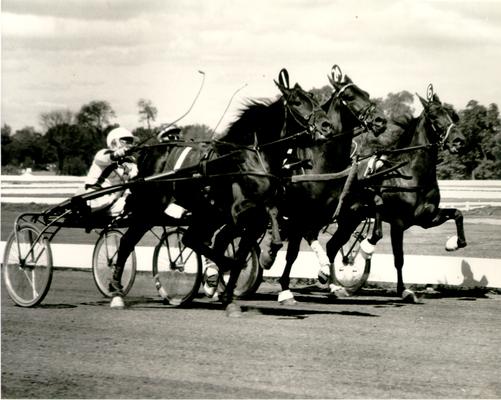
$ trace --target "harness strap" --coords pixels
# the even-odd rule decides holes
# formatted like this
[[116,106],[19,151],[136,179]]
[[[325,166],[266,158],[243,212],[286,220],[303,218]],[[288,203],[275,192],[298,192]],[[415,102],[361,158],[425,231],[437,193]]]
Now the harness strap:
[[352,165],[351,165],[348,177],[345,182],[342,193],[340,195],[337,206],[335,212],[333,216],[333,220],[337,220],[338,217],[341,211],[344,200],[344,199],[349,192],[352,184],[355,179],[357,175],[358,170],[359,162],[355,159]]
[[173,170],[177,170],[180,169],[188,154],[192,149],[192,147],[185,147],[179,157],[176,161],[175,166],[174,164]]
[[104,168],[103,170],[98,178],[95,183],[91,184],[87,184],[85,185],[85,189],[101,189],[104,182],[106,178],[108,178],[111,173],[117,168],[118,168],[118,163],[113,163]]
[[338,179],[343,178],[349,175],[351,170],[352,170],[352,166],[348,166],[345,170],[339,172],[333,173],[315,174],[311,174],[295,175],[291,177],[292,184],[293,183],[311,181],[321,181],[334,180]]

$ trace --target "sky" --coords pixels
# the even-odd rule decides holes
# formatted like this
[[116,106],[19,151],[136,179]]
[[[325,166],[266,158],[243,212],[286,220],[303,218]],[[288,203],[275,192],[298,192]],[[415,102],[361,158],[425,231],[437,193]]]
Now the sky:
[[471,99],[484,105],[501,104],[501,0],[191,0],[1,0],[1,122],[10,125],[14,131],[30,125],[41,131],[40,113],[63,109],[78,112],[81,106],[95,100],[107,100],[117,114],[115,122],[129,129],[140,126],[137,103],[140,98],[150,100],[159,111],[155,125],[172,122],[189,110],[203,81],[203,88],[193,108],[178,124],[204,124],[220,132],[235,118],[247,99],[274,98],[280,93],[273,81],[284,66],[289,72],[291,84],[298,83],[305,89],[318,88],[328,84],[327,76],[335,63],[374,98],[405,90],[425,96],[427,84],[432,83],[440,99],[462,110]]

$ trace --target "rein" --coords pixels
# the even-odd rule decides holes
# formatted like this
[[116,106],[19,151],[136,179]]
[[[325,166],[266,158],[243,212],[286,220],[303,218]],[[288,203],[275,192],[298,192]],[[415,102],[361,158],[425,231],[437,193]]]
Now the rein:
[[[356,86],[354,83],[350,82],[342,87],[334,96],[333,102],[338,101],[354,116],[361,126],[354,127],[353,129],[343,131],[333,135],[329,135],[327,139],[329,141],[339,137],[349,135],[353,138],[367,131],[371,130],[366,122],[367,116],[370,112],[374,110],[374,104],[369,104],[360,114],[361,116],[357,115],[345,100],[341,96],[349,87]],[[351,153],[352,163],[342,171],[330,173],[293,175],[291,178],[292,183],[335,180],[347,177],[353,172],[356,165],[358,165],[359,157],[354,158],[356,151],[355,147],[355,151]]]
[[357,115],[353,109],[350,106],[341,96],[349,87],[357,87],[352,81],[342,87],[334,96],[334,101],[338,101],[350,111],[350,112],[364,128],[360,133],[371,130],[367,123],[367,119],[368,115],[374,111],[375,107],[374,103],[371,102],[368,106]]
[[360,155],[360,160],[363,160],[371,157],[375,155],[385,155],[396,154],[414,151],[430,148],[438,146],[438,145],[433,143],[430,143],[426,144],[414,146],[411,146],[402,148],[386,150],[380,150],[376,151],[373,153],[364,155]]

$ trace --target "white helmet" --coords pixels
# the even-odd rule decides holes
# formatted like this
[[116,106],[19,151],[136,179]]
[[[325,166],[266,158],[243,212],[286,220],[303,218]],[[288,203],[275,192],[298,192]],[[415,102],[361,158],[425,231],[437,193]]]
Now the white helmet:
[[121,147],[125,144],[119,140],[126,138],[132,138],[127,140],[132,144],[134,137],[132,133],[128,130],[122,127],[117,127],[108,133],[106,141],[108,148],[112,149],[116,149]]

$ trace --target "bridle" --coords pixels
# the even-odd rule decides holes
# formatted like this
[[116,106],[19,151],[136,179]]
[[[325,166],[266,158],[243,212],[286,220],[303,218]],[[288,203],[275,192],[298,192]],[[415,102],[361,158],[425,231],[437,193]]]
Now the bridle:
[[448,138],[452,130],[456,125],[447,111],[445,110],[446,115],[449,123],[446,128],[437,128],[432,119],[430,118],[429,122],[431,127],[439,139],[436,143],[440,148],[444,148],[446,144]]
[[[306,117],[297,112],[290,104],[290,98],[295,95],[290,93],[287,97],[283,95],[283,102],[285,115],[283,129],[282,127],[281,139],[285,139],[292,136],[286,136],[288,116],[289,114],[295,122],[304,130],[298,133],[303,134],[308,133],[313,136],[317,136],[322,140],[326,140],[327,138],[317,127],[315,123],[318,119],[320,114],[325,112],[320,105],[316,105],[306,92],[303,92],[304,97],[308,100],[312,110],[310,114]],[[328,120],[327,115],[325,115],[326,122]],[[294,133],[294,137],[298,135]]]
[[342,96],[347,89],[351,87],[354,87],[360,90],[353,82],[349,82],[342,87],[336,92],[335,92],[333,101],[339,101],[344,107],[350,111],[350,112],[363,128],[363,130],[354,132],[354,137],[366,131],[370,131],[372,130],[368,121],[369,117],[372,116],[376,108],[375,102],[369,101],[369,104],[358,113],[352,107]]

